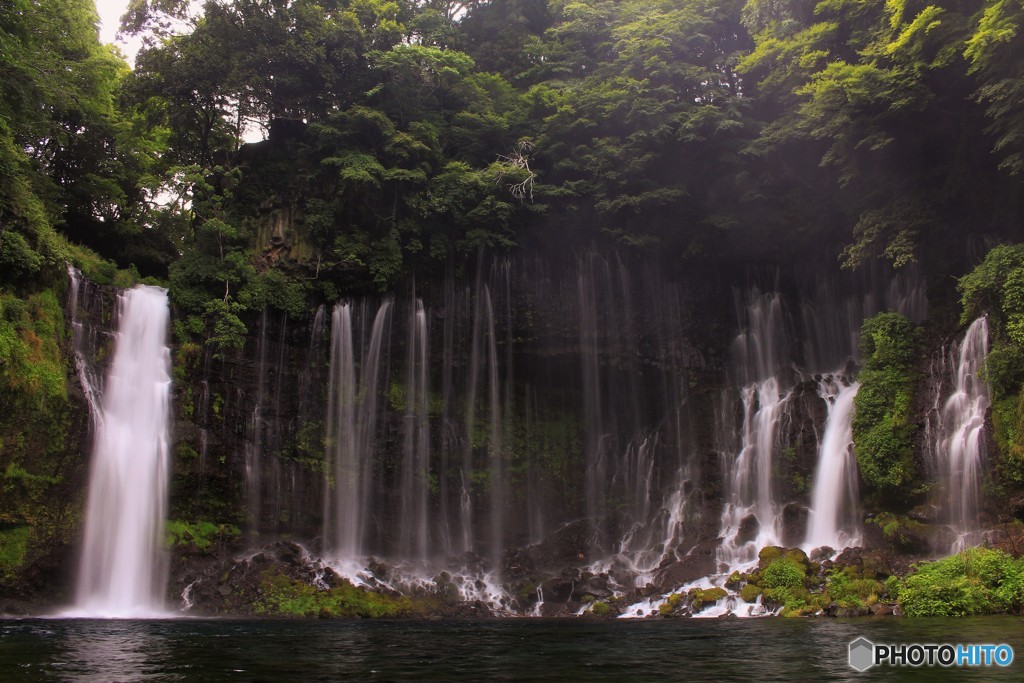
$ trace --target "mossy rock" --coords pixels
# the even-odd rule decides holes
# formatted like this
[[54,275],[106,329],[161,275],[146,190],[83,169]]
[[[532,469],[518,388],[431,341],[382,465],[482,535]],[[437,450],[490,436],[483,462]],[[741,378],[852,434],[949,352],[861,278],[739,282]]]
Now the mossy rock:
[[713,588],[705,589],[694,588],[689,591],[688,596],[690,603],[690,608],[692,612],[697,612],[710,605],[727,596],[728,592],[724,588],[714,587]]
[[758,568],[763,568],[776,559],[782,556],[785,550],[784,548],[776,546],[766,546],[760,550],[758,554],[759,561]]
[[590,612],[597,617],[605,617],[609,616],[612,610],[610,605],[606,602],[598,601],[594,602]]
[[742,587],[739,594],[742,600],[747,603],[754,603],[762,593],[761,588],[754,584],[748,583]]
[[683,601],[684,595],[681,593],[672,593],[667,597],[665,602],[658,607],[660,616],[669,616],[679,608]]
[[716,602],[728,595],[728,592],[724,589],[720,587],[713,587],[713,588],[702,590],[699,595],[699,599],[708,604]]
[[746,574],[742,574],[738,571],[734,571],[728,578],[725,583],[725,587],[735,590],[741,585],[746,578]]
[[805,574],[811,567],[811,563],[805,552],[801,549],[797,548],[786,550],[784,557],[788,560],[804,568]]
[[[417,607],[408,596],[370,591],[358,588],[346,580],[342,580],[330,589],[325,590],[285,576],[274,566],[262,572],[260,579],[259,598],[253,606],[255,613],[276,616],[338,618],[362,618],[405,617],[413,615]],[[425,604],[419,606],[421,612],[429,606]]]

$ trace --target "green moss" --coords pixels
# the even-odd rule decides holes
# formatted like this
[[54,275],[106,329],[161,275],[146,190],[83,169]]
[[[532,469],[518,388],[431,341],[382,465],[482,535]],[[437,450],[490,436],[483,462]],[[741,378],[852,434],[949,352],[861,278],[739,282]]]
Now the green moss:
[[387,397],[388,403],[391,409],[399,413],[403,413],[406,409],[405,386],[397,381],[392,381],[387,392]]
[[607,602],[599,601],[594,603],[590,611],[596,616],[603,617],[608,616],[611,611],[611,606]]
[[794,548],[786,551],[784,557],[791,562],[799,566],[805,573],[810,569],[811,563],[806,553],[802,549]]
[[910,414],[914,384],[913,365],[917,347],[917,329],[908,319],[896,313],[882,313],[865,321],[861,331],[861,347],[865,357],[865,366],[858,378],[860,388],[855,399],[855,416],[853,422],[853,438],[860,473],[869,487],[876,490],[893,491],[906,486],[914,477],[913,445],[912,441],[914,424]]
[[715,603],[729,594],[725,589],[717,587],[706,589],[694,589],[690,591],[690,607],[693,612],[699,611],[705,607]]
[[328,618],[378,618],[411,616],[415,611],[413,601],[407,596],[391,595],[359,589],[346,580],[338,585],[326,590],[289,578],[278,572],[276,568],[271,568],[262,573],[260,587],[260,596],[255,605],[256,613],[268,615]]
[[748,583],[743,586],[740,591],[740,596],[743,601],[749,603],[754,603],[762,593],[761,588],[756,585]]
[[0,575],[11,573],[21,567],[24,561],[31,529],[27,526],[20,526],[0,530]]

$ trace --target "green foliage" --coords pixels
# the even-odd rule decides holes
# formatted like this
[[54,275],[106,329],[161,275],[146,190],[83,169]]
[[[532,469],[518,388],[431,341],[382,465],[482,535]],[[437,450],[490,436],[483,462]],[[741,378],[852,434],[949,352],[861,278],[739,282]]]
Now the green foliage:
[[241,532],[237,526],[229,524],[217,524],[206,521],[202,521],[194,523],[180,520],[168,520],[165,525],[166,541],[168,546],[191,546],[200,551],[207,552],[214,548],[215,544],[221,546],[231,538],[240,536]]
[[982,548],[974,548],[941,560],[917,565],[912,574],[905,578],[899,588],[899,604],[905,614],[912,617],[927,616],[959,616],[1003,612],[1019,612],[1024,604],[1024,561],[1012,557],[1001,551]]
[[1004,336],[1018,346],[1024,344],[1024,245],[999,245],[990,250],[984,260],[958,282],[963,310],[960,321],[964,324],[983,314],[990,314],[990,322],[997,335]]
[[830,602],[836,602],[839,607],[850,609],[863,608],[877,602],[884,592],[884,587],[882,583],[876,580],[867,578],[856,578],[850,567],[839,570],[830,571],[824,588]]
[[908,535],[912,533],[919,533],[927,529],[924,524],[905,516],[896,515],[889,512],[881,512],[868,518],[868,522],[877,526],[881,529],[885,538],[900,544],[908,543]]
[[994,398],[998,399],[1014,395],[1024,383],[1024,349],[1014,345],[1006,345],[993,347],[985,362],[985,379],[988,383]]
[[261,595],[254,608],[259,615],[278,616],[331,618],[381,618],[411,616],[414,612],[414,604],[408,596],[399,596],[358,589],[345,579],[328,589],[321,589],[303,582],[290,579],[272,568],[263,572],[261,579]]
[[1002,480],[1018,486],[1024,486],[1024,390],[1018,395],[1010,396],[994,401],[991,407],[991,418],[993,426],[993,435],[999,450],[999,457],[998,471]]
[[43,410],[48,405],[62,405],[66,400],[64,365],[58,344],[65,331],[63,313],[55,295],[51,290],[29,296],[25,302],[9,295],[0,294],[0,386],[4,387],[4,399],[0,399],[0,405],[11,408],[21,406]]
[[1021,30],[1024,25],[1024,10],[1019,3],[1012,0],[986,0],[982,15],[964,48],[964,56],[969,60],[971,72],[979,78],[980,85],[974,96],[988,107],[986,113],[991,122],[989,129],[996,137],[994,148],[1003,158],[1002,167],[1014,174],[1019,174],[1024,168],[1024,125],[1022,119],[1021,93],[1024,89],[1024,79],[1016,66],[1024,53],[1024,37]]
[[760,584],[763,589],[795,588],[803,585],[804,575],[804,569],[798,564],[786,558],[778,558],[770,562],[762,571]]
[[63,313],[55,291],[45,290],[18,298],[0,289],[0,579],[12,578],[21,571],[24,555],[39,544],[70,534],[68,506],[76,502],[73,493],[67,491],[66,480],[72,479],[81,458],[78,453],[68,455],[71,409],[66,388],[66,367],[61,351],[65,330]]
[[865,321],[861,331],[861,348],[865,358],[865,365],[858,378],[861,386],[855,399],[855,416],[853,422],[853,436],[858,464],[862,477],[869,486],[877,490],[893,490],[907,485],[914,475],[912,439],[914,426],[910,413],[914,384],[913,364],[917,350],[917,331],[910,321],[896,313],[882,313]]
[[961,322],[965,324],[981,315],[987,315],[991,340],[991,349],[984,369],[993,397],[991,412],[993,432],[999,451],[997,472],[1001,481],[1017,486],[1024,485],[1024,245],[1000,245],[993,248],[981,263],[958,281],[963,308]]

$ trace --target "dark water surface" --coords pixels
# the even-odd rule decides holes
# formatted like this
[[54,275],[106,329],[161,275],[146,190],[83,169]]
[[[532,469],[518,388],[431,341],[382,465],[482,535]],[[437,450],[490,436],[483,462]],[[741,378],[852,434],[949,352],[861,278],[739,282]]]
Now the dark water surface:
[[[1011,616],[963,619],[837,619],[679,620],[598,622],[524,619],[480,622],[352,622],[229,620],[0,620],[0,681],[324,681],[347,680],[392,681],[486,681],[490,680],[591,681],[731,681],[924,680],[987,680],[1024,681],[1024,619]],[[1008,643],[1017,655],[1009,668],[874,668],[859,674],[847,665],[848,643],[861,635],[876,643]]]

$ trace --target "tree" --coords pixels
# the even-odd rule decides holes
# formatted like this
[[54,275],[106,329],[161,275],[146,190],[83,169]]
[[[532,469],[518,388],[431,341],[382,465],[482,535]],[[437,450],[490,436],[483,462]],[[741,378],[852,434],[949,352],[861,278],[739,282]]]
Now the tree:
[[991,121],[988,130],[996,137],[994,149],[1004,158],[1000,166],[1013,174],[1020,174],[1024,169],[1024,65],[1024,37],[1020,34],[1024,21],[1024,6],[1011,0],[989,0],[973,33],[966,42],[964,53],[970,64],[970,72],[978,77],[980,82],[975,98],[987,106],[986,114]]

